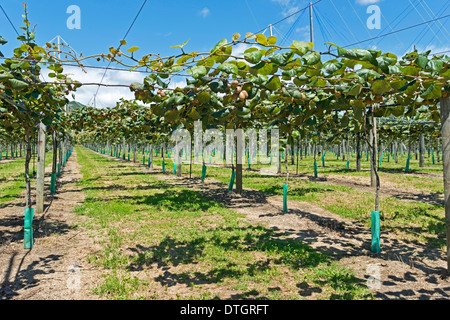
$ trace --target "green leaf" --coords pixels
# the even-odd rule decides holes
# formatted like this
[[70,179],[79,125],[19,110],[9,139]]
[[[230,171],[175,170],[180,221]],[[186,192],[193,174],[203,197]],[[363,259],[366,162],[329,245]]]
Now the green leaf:
[[139,51],[139,47],[135,46],[134,46],[130,48],[125,51],[132,53],[137,51],[138,49]]
[[263,45],[267,45],[267,39],[265,35],[263,34],[257,34],[256,37],[256,41],[261,44]]
[[255,64],[259,63],[263,55],[262,51],[258,50],[253,50],[255,51],[248,52],[244,52],[244,59],[253,64]]
[[0,82],[7,81],[8,79],[12,79],[13,77],[10,73],[6,72],[1,72],[0,75]]
[[306,42],[296,41],[294,40],[291,46],[292,49],[294,53],[296,53],[301,56],[305,55],[307,52],[313,49],[313,43],[309,42],[308,43]]
[[207,74],[207,70],[206,67],[202,66],[194,66],[192,67],[185,72],[189,73],[193,78],[197,79],[202,77],[206,75]]
[[416,64],[423,69],[425,69],[428,62],[429,61],[427,57],[422,55],[419,55],[416,60]]
[[209,84],[209,88],[210,86],[211,90],[217,93],[218,92],[225,92],[228,88],[228,86],[226,82],[222,80],[218,79],[213,79]]
[[304,56],[303,56],[302,60],[305,65],[314,65],[321,61],[321,57],[320,52],[313,52],[308,54]]
[[8,79],[8,83],[10,84],[11,88],[16,90],[20,90],[24,89],[28,87],[28,83],[25,82],[17,79]]
[[343,66],[345,65],[341,62],[334,62],[328,61],[323,64],[322,69],[324,72],[324,73],[329,75],[333,74],[338,71],[344,71]]
[[269,36],[267,39],[267,44],[270,45],[275,45],[275,44],[277,40],[278,39],[274,36]]
[[238,40],[241,36],[239,33],[235,33],[234,35],[233,33],[232,40],[234,41]]
[[440,72],[443,68],[443,61],[441,60],[437,60],[437,59],[435,60],[429,60],[426,66],[426,69],[429,70],[437,72]]
[[219,41],[213,48],[210,52],[211,53],[215,52],[216,50],[225,45],[228,43],[227,39],[223,39]]
[[402,73],[406,75],[417,76],[419,72],[419,69],[417,67],[411,66],[407,66],[402,68]]
[[181,44],[180,45],[170,46],[170,48],[182,48],[187,44],[190,39],[187,40]]
[[377,94],[381,95],[385,93],[390,90],[390,86],[388,81],[384,80],[377,80],[373,82],[372,87],[372,91],[376,93]]
[[421,94],[421,97],[428,99],[436,99],[441,97],[442,93],[442,87],[433,83],[431,83],[431,84],[426,91]]
[[224,63],[218,66],[218,70],[222,71],[222,72],[234,74],[238,74],[238,68],[235,64],[229,63]]
[[271,62],[277,65],[284,66],[285,66],[294,54],[294,52],[292,51],[288,51],[283,53],[274,54],[268,57]]
[[251,68],[252,70],[253,68],[257,69],[257,74],[265,75],[269,75],[276,71],[274,71],[274,67],[272,63],[267,63],[263,61],[261,61],[258,65]]
[[369,80],[380,77],[380,74],[375,71],[370,69],[363,68],[361,69],[356,71],[356,74],[361,77],[365,80]]
[[198,101],[202,104],[209,102],[211,98],[211,96],[207,91],[203,91],[201,92],[197,95],[197,97]]
[[358,95],[361,91],[362,87],[362,85],[358,83],[349,88],[348,88],[343,92],[347,95],[354,96]]
[[274,91],[280,88],[281,86],[281,82],[278,76],[272,76],[269,80],[265,85],[265,87],[269,90]]
[[7,43],[8,41],[4,39],[4,38],[0,36],[0,44],[3,45]]

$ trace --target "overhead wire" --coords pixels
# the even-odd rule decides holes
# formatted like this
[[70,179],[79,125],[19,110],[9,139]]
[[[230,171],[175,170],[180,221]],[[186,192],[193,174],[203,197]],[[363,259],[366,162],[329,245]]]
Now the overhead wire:
[[[417,35],[407,48],[407,51],[411,51],[415,44],[420,43],[421,40],[425,37],[428,32],[429,31],[427,27],[424,27],[421,32],[420,31]],[[446,9],[450,4],[450,1],[448,4],[447,2],[447,7],[440,8],[443,10],[440,10],[438,14],[445,11]],[[428,42],[427,46],[423,47],[426,48],[427,48],[429,44],[433,41],[433,38],[431,38],[430,42]]]
[[333,1],[334,0],[330,0],[331,3],[341,19],[344,24],[349,32],[356,41],[357,41],[357,39],[353,33],[350,29],[345,20],[342,16],[340,12],[335,5]]
[[17,35],[17,36],[21,36],[20,35],[18,31],[10,19],[8,15],[1,4],[0,3],[0,7],[7,19]]
[[[418,0],[420,4],[425,11],[431,19],[432,18],[436,18],[436,16],[433,11],[428,5],[425,0],[423,0],[428,9],[428,10],[423,6],[422,1],[420,0]],[[441,26],[447,33],[448,34],[447,28],[443,25],[441,21],[438,21],[438,22]],[[444,36],[447,41],[449,41],[446,34],[445,33],[441,31],[441,32]],[[430,10],[431,14],[427,13],[429,12],[427,11]],[[447,5],[449,4],[448,2]],[[439,30],[441,30],[440,28]]]
[[[433,33],[436,39],[442,44],[442,42],[439,37],[438,38],[436,34],[429,24],[425,25],[427,26],[429,30]],[[425,20],[425,19],[422,15],[414,5],[411,0],[408,0],[411,5],[412,5],[415,10],[419,15],[424,22]]]
[[342,47],[343,48],[349,47],[354,45],[362,43],[376,39],[384,37],[390,35],[407,30],[426,24],[431,22],[446,18],[450,16],[450,14],[440,17],[438,17],[434,19],[426,21],[413,25],[406,27],[390,32],[383,34],[367,39],[355,42],[356,43],[349,44]]
[[[148,0],[144,0],[138,12],[135,16],[132,22],[124,36],[121,40],[125,40],[135,23],[142,11]],[[108,64],[107,68],[105,70],[101,79],[100,83],[102,83],[104,79],[110,65],[112,61],[111,60]],[[96,92],[89,102],[93,99],[94,99],[94,104],[100,88],[100,85],[99,85],[96,91]],[[118,50],[121,48],[122,44],[121,42],[120,44],[117,50]]]

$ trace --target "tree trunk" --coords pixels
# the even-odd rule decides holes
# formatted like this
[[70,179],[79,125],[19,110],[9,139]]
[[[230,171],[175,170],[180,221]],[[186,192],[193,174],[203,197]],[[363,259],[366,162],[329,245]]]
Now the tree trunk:
[[45,131],[45,124],[40,123],[39,127],[38,142],[38,153],[37,166],[36,189],[36,213],[42,213],[44,210],[44,187],[45,165],[45,140],[46,136]]
[[372,128],[371,130],[372,134],[372,138],[371,142],[372,146],[372,171],[375,178],[376,195],[375,202],[375,210],[373,211],[379,211],[379,198],[380,182],[377,170],[377,140],[376,123],[375,119],[373,115],[373,109],[372,112],[371,116]]
[[361,170],[361,140],[359,131],[356,136],[356,170],[359,171]]
[[371,186],[373,187],[377,187],[377,153],[378,148],[377,144],[376,127],[376,123],[374,118],[372,114],[371,116],[372,124],[372,128],[370,131],[370,142],[372,146],[371,151]]
[[425,148],[425,143],[424,134],[421,134],[419,140],[419,167],[424,167]]
[[450,95],[448,95],[440,99],[441,132],[442,140],[443,166],[444,193],[445,205],[445,222],[446,230],[447,252],[447,273],[450,273],[450,198],[449,200],[450,192]]
[[57,152],[58,148],[57,135],[56,131],[53,131],[52,135],[53,145],[53,152],[52,169],[52,174],[56,174],[57,166]]
[[[243,155],[242,154],[242,142],[243,144],[242,137],[242,129],[238,128],[236,131],[236,136],[238,136],[236,146],[236,181],[235,179],[236,187],[236,193],[241,194],[242,194],[243,189],[242,164]],[[240,139],[239,137],[240,134]]]
[[27,209],[32,207],[31,188],[30,178],[29,171],[29,167],[32,155],[32,150],[31,141],[33,137],[32,137],[30,132],[30,128],[26,128],[26,149],[25,168],[25,172],[26,194],[26,205]]

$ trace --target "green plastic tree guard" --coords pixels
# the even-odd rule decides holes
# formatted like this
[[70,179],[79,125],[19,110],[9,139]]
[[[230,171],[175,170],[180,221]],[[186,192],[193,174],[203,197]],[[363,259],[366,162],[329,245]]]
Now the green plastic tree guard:
[[379,159],[379,165],[381,168],[382,164],[382,156],[380,156]]
[[202,168],[202,172],[201,181],[203,184],[206,175],[206,171],[207,169],[206,165],[203,165]]
[[283,212],[286,213],[288,212],[287,201],[287,196],[288,186],[289,185],[285,184],[283,186]]
[[165,162],[163,159],[162,164],[163,173],[165,173],[166,169],[165,171]]
[[232,191],[233,189],[234,182],[235,180],[236,173],[233,169],[231,176],[229,185],[228,190],[228,191]]
[[407,172],[409,172],[410,160],[409,156],[408,154],[406,163],[405,172],[409,173]]
[[51,180],[50,193],[53,194],[56,192],[56,174],[51,174]]
[[435,160],[433,150],[431,150],[432,163],[435,164]]
[[323,154],[322,157],[322,167],[325,167],[325,158],[324,160],[325,154]]
[[27,249],[31,249],[33,246],[33,233],[32,224],[34,212],[34,208],[25,208],[24,229],[24,248]]
[[350,160],[349,162],[349,159],[346,163],[346,168],[349,169]]
[[317,168],[317,163],[318,162],[314,161],[314,176],[316,179],[318,175]]
[[59,177],[61,174],[60,167],[61,167],[59,162],[58,164],[57,162],[57,176]]
[[145,154],[143,157],[143,165],[145,165]]
[[371,214],[371,231],[372,235],[371,242],[371,252],[375,253],[379,253],[381,251],[380,246],[380,216],[379,211],[372,211]]
[[174,168],[173,169],[174,175],[176,175],[176,166],[177,166],[175,162],[173,164]]

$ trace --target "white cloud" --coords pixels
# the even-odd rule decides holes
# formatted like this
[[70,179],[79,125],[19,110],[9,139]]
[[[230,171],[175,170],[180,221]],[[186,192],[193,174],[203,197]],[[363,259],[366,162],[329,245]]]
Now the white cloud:
[[[287,20],[286,18],[286,22],[290,24],[294,23],[297,18],[298,18],[298,14],[293,14],[301,9],[299,8],[301,7],[295,6],[291,7],[290,7],[282,11],[282,15],[285,17],[290,16]],[[290,15],[293,15],[291,16]]]
[[[101,86],[96,97],[96,107],[114,107],[120,98],[129,99],[134,99],[134,93],[127,87],[107,87]],[[102,82],[104,84],[112,84],[129,85],[134,82],[142,82],[146,74],[143,73],[113,70],[108,70]],[[64,71],[69,77],[82,83],[100,83],[105,69],[90,69],[86,68],[87,74],[78,67],[65,67]],[[75,95],[75,100],[85,105],[92,104],[93,100],[92,99],[97,91],[98,85],[85,85],[73,92],[67,97],[69,100],[73,100],[72,93]],[[53,80],[47,75],[51,72],[48,70],[43,70],[44,79],[48,82]]]
[[200,10],[198,14],[204,18],[205,18],[210,14],[210,10],[207,7],[203,8],[201,11]]
[[278,3],[282,6],[289,6],[289,5],[291,1],[292,0],[272,0],[270,1]]
[[310,28],[309,26],[305,26],[303,27],[299,27],[295,29],[296,36],[295,37],[296,40],[305,41],[305,42],[310,41]]
[[356,3],[362,5],[366,5],[378,3],[382,0],[356,0]]
[[254,47],[259,48],[255,45],[252,45],[244,43],[240,43],[232,47],[232,55],[238,57],[243,57],[243,53],[248,49],[251,47]]

